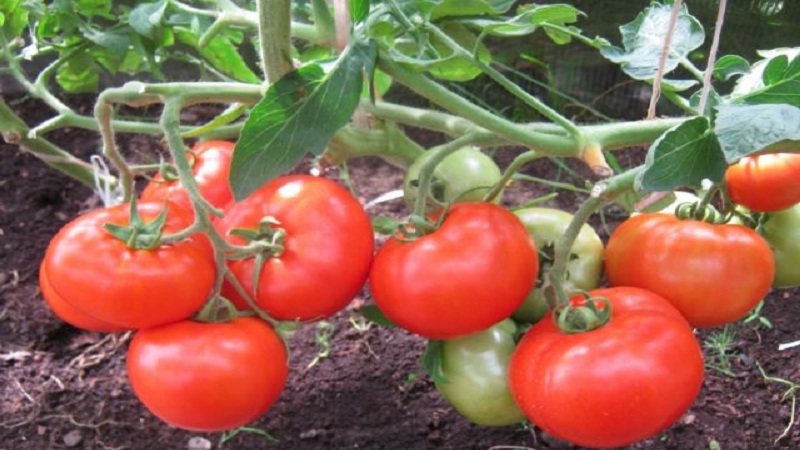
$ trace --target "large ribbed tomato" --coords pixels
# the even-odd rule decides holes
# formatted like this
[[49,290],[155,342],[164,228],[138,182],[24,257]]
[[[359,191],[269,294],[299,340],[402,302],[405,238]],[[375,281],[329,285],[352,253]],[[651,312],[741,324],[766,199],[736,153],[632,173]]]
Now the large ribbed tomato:
[[[212,291],[216,270],[211,246],[205,236],[195,235],[182,241],[149,249],[130,248],[126,243],[110,234],[105,228],[106,224],[125,226],[130,224],[129,204],[123,204],[112,207],[94,210],[78,217],[63,227],[51,240],[43,260],[43,270],[53,292],[60,298],[79,310],[103,322],[131,329],[150,327],[185,319],[201,308]],[[170,234],[179,231],[192,224],[191,214],[176,205],[170,204],[163,231]],[[138,212],[146,223],[155,219],[165,206],[161,203],[143,203],[138,204]]]
[[534,284],[538,270],[538,258],[534,242],[518,218],[495,203],[455,203],[437,230],[410,242],[395,238],[388,240],[376,254],[370,276],[370,285],[375,302],[382,312],[397,325],[416,334],[433,339],[448,339],[480,331],[510,316],[520,305]]
[[139,399],[154,415],[174,426],[195,431],[222,431],[242,426],[263,415],[278,398],[285,385],[288,374],[287,353],[283,342],[266,322],[256,318],[239,318],[230,322],[218,323],[203,323],[186,320],[138,332],[133,338],[127,354],[127,370],[131,386]]
[[[702,352],[688,323],[668,301],[648,291],[636,288],[622,287],[590,291],[591,296],[608,298],[611,308],[611,317],[607,323],[592,331],[569,334],[558,329],[551,317],[546,317],[525,334],[512,355],[509,366],[509,375],[511,390],[518,405],[534,424],[556,437],[590,448],[607,448],[624,446],[653,436],[669,426],[689,408],[700,390],[704,371]],[[574,305],[586,304],[584,296],[571,299]]]
[[[229,261],[229,267],[234,276],[260,307],[279,320],[316,320],[330,316],[346,306],[359,292],[366,281],[373,255],[374,237],[370,220],[362,206],[346,189],[333,181],[319,177],[297,175],[277,178],[257,190],[247,198],[226,208],[224,217],[215,223],[231,244],[244,244],[248,241],[234,230],[250,229],[253,238],[268,240],[275,238],[278,248],[274,252],[264,251],[265,260],[260,272],[257,291],[254,290],[253,274],[258,264],[255,257]],[[245,301],[229,283],[223,289],[223,295],[233,301],[241,309],[247,309]]]
[[692,325],[699,327],[713,327],[741,319],[762,300],[771,286],[775,271],[773,255],[767,242],[751,229],[741,225],[717,225],[694,220],[681,220],[670,214],[655,213],[636,216],[624,221],[612,234],[605,251],[605,271],[611,286],[635,286],[649,290],[666,298],[676,306]]
[[729,167],[725,174],[728,190],[733,201],[753,211],[764,212],[770,212],[782,210],[800,202],[800,154],[792,153],[758,155],[743,158],[736,164]]

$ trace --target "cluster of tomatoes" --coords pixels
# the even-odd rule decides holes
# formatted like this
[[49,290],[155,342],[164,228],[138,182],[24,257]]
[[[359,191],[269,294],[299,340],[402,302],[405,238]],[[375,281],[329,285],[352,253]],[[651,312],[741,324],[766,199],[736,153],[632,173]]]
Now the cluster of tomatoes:
[[[551,267],[554,246],[573,218],[569,213],[547,208],[524,208],[511,212],[495,203],[480,201],[502,175],[493,161],[477,149],[463,148],[444,159],[434,170],[428,226],[407,225],[375,252],[372,225],[361,204],[344,188],[325,178],[298,175],[276,178],[243,200],[234,203],[227,183],[233,144],[214,141],[197,145],[190,154],[200,195],[224,213],[213,224],[221,243],[204,234],[181,235],[195,222],[189,197],[179,181],[155,177],[135,204],[98,209],[79,216],[53,238],[40,269],[42,295],[59,317],[80,328],[101,331],[137,330],[128,351],[127,366],[132,390],[155,415],[173,425],[192,430],[224,430],[243,425],[264,413],[278,399],[288,377],[287,349],[270,323],[251,315],[253,308],[277,321],[309,322],[329,317],[348,305],[368,281],[376,306],[393,324],[431,340],[440,374],[434,380],[440,393],[467,419],[482,425],[508,425],[526,418],[553,435],[587,447],[617,447],[650,437],[673,423],[693,403],[703,380],[703,359],[692,327],[712,327],[742,318],[774,286],[800,284],[797,266],[781,260],[796,258],[798,241],[786,229],[800,222],[800,191],[768,210],[739,196],[734,174],[727,180],[732,199],[754,211],[774,211],[763,228],[773,247],[749,227],[680,219],[668,214],[635,215],[617,228],[605,249],[594,229],[584,224],[572,247],[563,287],[566,292],[588,292],[570,300],[569,307],[550,308],[542,292],[550,288],[541,275]],[[210,297],[215,292],[245,313],[219,320],[198,321],[196,313],[218,300]],[[429,152],[406,171],[405,200],[414,204],[420,168]],[[752,176],[740,183],[755,186],[760,170],[741,169]],[[574,333],[572,322],[593,323],[592,329]],[[597,290],[604,267],[611,288]],[[752,158],[758,168],[772,155]],[[225,274],[218,273],[220,257],[225,257]],[[792,155],[780,155],[775,161],[796,161]]]
[[215,230],[233,249],[227,256],[227,279],[218,274],[215,252],[207,235],[198,233],[169,240],[169,236],[189,228],[195,221],[189,196],[178,181],[156,176],[145,189],[137,202],[93,210],[78,217],[61,229],[49,245],[39,273],[42,295],[57,315],[78,328],[106,332],[136,330],[127,355],[127,373],[134,392],[151,412],[172,425],[191,430],[218,431],[240,427],[265,413],[282,392],[289,374],[285,344],[269,322],[247,314],[200,322],[195,315],[207,305],[216,289],[240,310],[250,310],[248,300],[277,321],[311,321],[328,317],[343,308],[358,294],[367,279],[375,241],[370,221],[360,203],[345,189],[331,180],[308,176],[288,176],[271,181],[240,202],[234,202],[227,179],[234,145],[228,142],[214,141],[197,145],[190,153],[199,192],[212,206],[224,209],[224,216],[214,221]]

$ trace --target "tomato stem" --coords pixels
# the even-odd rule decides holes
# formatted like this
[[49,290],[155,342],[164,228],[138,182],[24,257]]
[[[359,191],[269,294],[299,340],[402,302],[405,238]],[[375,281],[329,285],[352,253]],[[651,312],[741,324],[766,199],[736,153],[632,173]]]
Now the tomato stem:
[[262,66],[266,79],[266,86],[272,85],[292,69],[291,44],[291,0],[257,0],[259,47]]
[[554,261],[545,281],[545,297],[551,306],[566,307],[570,304],[568,293],[563,289],[563,284],[566,279],[567,265],[569,261],[572,247],[582,227],[595,212],[618,196],[632,189],[637,175],[643,170],[643,165],[594,184],[589,197],[581,205],[562,236],[558,240],[555,245]]
[[431,188],[431,183],[436,166],[448,156],[466,146],[478,143],[487,138],[487,133],[476,132],[465,135],[436,148],[429,151],[435,152],[421,167],[419,177],[419,183],[417,197],[415,202],[413,214],[420,217],[425,217],[426,203],[428,199]]
[[501,178],[484,197],[483,201],[492,202],[501,193],[511,179],[523,165],[542,156],[532,149],[516,156],[509,166],[505,170]]

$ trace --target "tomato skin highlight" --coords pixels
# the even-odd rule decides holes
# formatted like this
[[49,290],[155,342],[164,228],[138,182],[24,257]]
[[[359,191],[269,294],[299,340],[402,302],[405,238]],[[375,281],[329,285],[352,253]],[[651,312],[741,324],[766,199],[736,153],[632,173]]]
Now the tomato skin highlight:
[[127,356],[127,367],[130,384],[140,401],[156,416],[173,426],[194,431],[224,431],[245,425],[264,414],[280,396],[288,376],[287,353],[283,342],[268,324],[256,318],[239,318],[230,322],[218,323],[201,323],[187,320],[137,332],[130,345]]
[[605,253],[605,271],[611,286],[634,286],[649,290],[669,300],[693,326],[703,328],[714,327],[741,319],[760,302],[770,289],[775,271],[775,265],[772,253],[766,241],[751,229],[740,225],[716,225],[694,220],[681,220],[672,215],[656,213],[635,216],[622,223],[611,235]]
[[494,203],[457,203],[452,206],[439,229],[412,242],[390,239],[377,251],[370,275],[370,285],[376,305],[388,318],[402,328],[430,339],[449,339],[480,331],[510,316],[522,302],[534,283],[538,269],[538,258],[535,245],[522,224],[513,214]]
[[768,218],[763,226],[762,232],[772,248],[776,267],[773,286],[780,288],[800,286],[800,202],[792,207],[784,210],[768,214]]
[[62,298],[52,287],[46,273],[46,269],[44,264],[40,264],[39,281],[41,294],[53,313],[61,320],[68,323],[74,327],[89,331],[106,332],[111,332],[126,331],[125,327],[112,324],[98,319],[87,313],[73,306]]
[[[193,146],[190,154],[194,161],[192,169],[201,195],[213,206],[221,208],[233,201],[233,196],[228,179],[235,144],[227,141],[204,141]],[[188,210],[192,210],[190,199],[180,180],[165,182],[160,174],[156,174],[144,189],[140,198],[144,201],[154,201],[161,202],[168,199],[179,204]]]
[[[610,322],[590,332],[567,334],[560,331],[550,316],[534,325],[523,337],[511,358],[509,369],[511,389],[517,404],[532,422],[554,436],[589,448],[611,448],[627,445],[653,436],[671,425],[692,405],[702,385],[704,366],[701,348],[687,322],[668,301],[655,294],[638,288],[620,287],[590,291],[591,295],[609,298],[612,310]],[[578,304],[585,302],[584,297],[574,297],[571,302]]]
[[772,212],[782,210],[800,202],[800,183],[798,179],[800,175],[800,154],[789,153],[759,155],[742,158],[737,164],[731,166],[726,170],[725,177],[727,186],[731,199],[735,202],[753,211],[762,212]]
[[[63,227],[52,239],[45,254],[43,265],[52,288],[70,305],[104,322],[129,329],[147,328],[187,318],[202,307],[212,290],[216,270],[211,245],[205,236],[195,235],[183,241],[149,250],[131,249],[104,229],[106,223],[128,226],[130,205],[122,204],[113,207],[94,210],[79,216]],[[190,213],[170,203],[164,233],[172,233],[182,230],[192,223]],[[158,203],[139,203],[138,208],[143,220],[148,223],[160,213],[165,205]]]
[[[374,249],[374,235],[370,220],[363,207],[347,190],[335,182],[327,179],[304,175],[294,175],[274,179],[240,202],[231,204],[226,208],[224,217],[216,221],[217,228],[230,243],[240,245],[247,243],[244,238],[231,234],[232,229],[256,229],[263,218],[271,217],[280,222],[277,226],[287,231],[282,255],[268,258],[261,269],[256,301],[257,305],[277,320],[300,321],[319,320],[330,316],[342,309],[361,291],[367,279]],[[255,269],[255,258],[228,261],[230,270],[248,293],[253,296],[253,273]],[[249,309],[245,301],[227,281],[221,293],[240,309]]]
[[436,389],[459,413],[472,423],[485,426],[504,426],[521,422],[524,418],[511,395],[508,380],[508,361],[516,346],[514,339],[516,327],[512,320],[506,319],[481,332],[442,342],[442,371],[447,380],[435,382]]

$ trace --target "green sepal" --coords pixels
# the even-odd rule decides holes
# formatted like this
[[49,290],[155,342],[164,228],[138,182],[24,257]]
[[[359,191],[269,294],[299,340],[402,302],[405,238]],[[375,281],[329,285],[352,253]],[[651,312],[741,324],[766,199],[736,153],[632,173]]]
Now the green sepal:
[[151,250],[159,247],[167,217],[167,208],[165,204],[163,209],[155,219],[148,223],[143,222],[138,210],[136,198],[134,196],[130,202],[129,225],[125,226],[108,223],[104,224],[105,231],[124,243],[128,247],[132,249],[145,250]]

